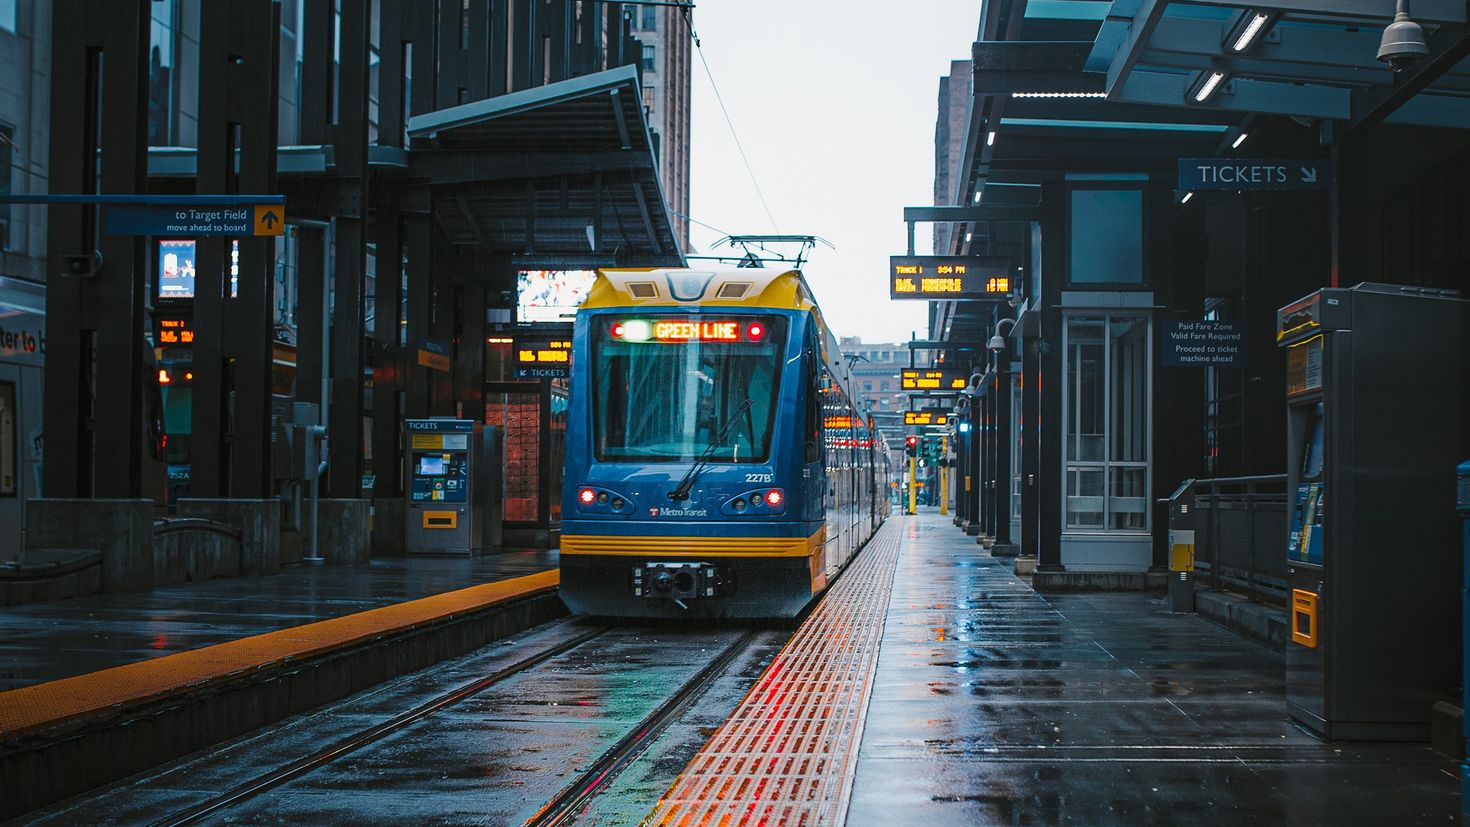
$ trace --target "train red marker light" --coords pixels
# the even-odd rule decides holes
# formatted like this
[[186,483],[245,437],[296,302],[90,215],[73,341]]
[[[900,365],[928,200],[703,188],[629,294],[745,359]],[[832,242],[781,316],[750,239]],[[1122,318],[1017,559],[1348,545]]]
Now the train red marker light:
[[596,499],[596,493],[592,488],[585,488],[580,489],[578,496],[581,503],[585,505],[592,505]]
[[765,334],[765,329],[760,323],[751,323],[747,329],[747,334],[750,340],[757,341],[761,339]]
[[765,496],[766,503],[772,507],[777,507],[781,505],[784,500],[784,496],[781,491],[777,489],[772,489]]
[[616,338],[623,338],[625,331],[624,325],[620,323],[615,323],[612,328],[612,335]]

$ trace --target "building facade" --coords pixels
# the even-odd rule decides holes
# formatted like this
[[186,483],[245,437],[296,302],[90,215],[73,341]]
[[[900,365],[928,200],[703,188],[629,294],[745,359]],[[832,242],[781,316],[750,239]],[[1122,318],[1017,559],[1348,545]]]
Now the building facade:
[[[327,428],[325,495],[370,501],[376,510],[374,542],[387,554],[401,541],[404,419],[452,415],[501,427],[504,434],[506,542],[550,543],[559,519],[560,430],[566,389],[559,380],[518,378],[507,357],[520,332],[517,295],[520,273],[683,263],[682,247],[661,181],[670,155],[686,165],[676,180],[687,190],[687,128],[669,130],[656,153],[642,103],[641,46],[632,36],[633,9],[621,3],[537,3],[524,0],[204,0],[0,2],[0,127],[9,185],[15,192],[39,175],[53,193],[98,193],[152,199],[256,194],[285,199],[283,232],[235,239],[96,234],[107,211],[93,204],[6,208],[8,242],[0,272],[38,279],[78,260],[97,269],[85,278],[52,276],[47,295],[46,497],[164,497],[161,468],[187,467],[187,494],[273,502],[301,483],[291,458],[273,450],[284,422]],[[160,368],[172,378],[164,394],[171,455],[161,460],[139,446],[151,377]],[[158,336],[164,322],[188,333],[182,342]],[[687,49],[682,107],[687,121]]]
[[654,136],[659,158],[659,175],[680,241],[685,250],[689,248],[690,160],[691,89],[693,46],[692,9],[672,6],[628,5],[627,17],[630,31],[640,44],[639,60],[642,71],[642,95],[650,129]]

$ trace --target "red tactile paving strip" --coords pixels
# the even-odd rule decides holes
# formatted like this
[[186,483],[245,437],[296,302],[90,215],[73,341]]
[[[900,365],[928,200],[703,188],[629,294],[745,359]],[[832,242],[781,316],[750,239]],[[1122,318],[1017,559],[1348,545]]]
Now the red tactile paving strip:
[[735,710],[687,766],[644,823],[652,825],[837,825],[843,823],[898,555],[898,520],[889,520],[793,636]]

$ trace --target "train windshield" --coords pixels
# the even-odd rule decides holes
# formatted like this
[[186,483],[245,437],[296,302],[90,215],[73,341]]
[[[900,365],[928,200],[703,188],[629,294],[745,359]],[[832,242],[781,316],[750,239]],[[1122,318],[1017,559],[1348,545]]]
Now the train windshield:
[[593,319],[594,439],[599,461],[690,462],[710,448],[710,462],[764,462],[769,457],[785,339],[785,319],[774,316],[664,316],[633,318],[598,316]]

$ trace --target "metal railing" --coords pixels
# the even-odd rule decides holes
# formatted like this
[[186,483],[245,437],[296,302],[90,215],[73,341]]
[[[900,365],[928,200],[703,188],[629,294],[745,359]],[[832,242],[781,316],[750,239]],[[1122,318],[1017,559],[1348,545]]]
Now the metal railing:
[[1198,579],[1216,590],[1233,592],[1255,601],[1284,606],[1287,593],[1286,574],[1287,508],[1286,475],[1279,474],[1195,480],[1193,501],[1195,510],[1195,566]]

